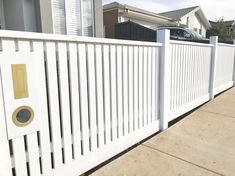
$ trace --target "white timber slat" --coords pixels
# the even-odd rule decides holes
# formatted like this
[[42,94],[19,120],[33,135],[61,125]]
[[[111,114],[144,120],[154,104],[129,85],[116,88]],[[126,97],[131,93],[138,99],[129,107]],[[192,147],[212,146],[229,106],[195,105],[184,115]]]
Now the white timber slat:
[[[37,133],[35,132],[36,133],[32,133],[26,136],[26,144],[24,145],[27,145],[29,164],[29,171],[31,175],[39,176],[40,175],[40,171],[39,154],[39,150],[38,146]],[[18,41],[18,48],[19,52],[30,52],[30,42],[28,41]]]
[[115,45],[111,45],[110,48],[110,69],[111,73],[110,77],[111,85],[111,103],[112,121],[112,133],[113,141],[117,139],[118,126],[117,119],[117,74],[116,76],[117,70],[117,54],[116,47]]
[[[1,60],[0,62],[0,148],[1,146],[0,155],[3,160],[4,158],[4,162],[0,162],[0,175],[5,176],[11,176],[11,170],[12,166],[11,163],[11,159],[9,147],[9,142],[7,138],[7,132],[5,112],[3,93],[2,85],[1,70]],[[3,50],[2,52],[4,52]]]
[[182,88],[181,93],[182,91],[181,100],[181,106],[185,104],[185,96],[186,94],[185,95],[186,90],[185,92],[186,86],[186,82],[185,78],[187,71],[186,73],[185,58],[186,58],[185,54],[186,46],[184,45],[182,49],[182,69],[183,67],[182,72],[181,78],[182,80]]
[[175,74],[174,73],[174,67],[175,69],[174,64],[174,60],[175,62],[174,55],[174,51],[175,53],[174,46],[175,48],[174,44],[171,44],[171,52],[173,53],[171,57],[172,68],[171,71],[171,79],[170,77],[171,81],[171,91],[170,98],[171,96],[170,101],[170,108],[171,110],[174,109],[174,96],[173,98],[174,92],[174,85],[175,87],[174,78]]
[[103,64],[104,82],[104,106],[105,112],[104,110],[105,116],[105,124],[106,144],[110,143],[111,141],[111,117],[110,104],[111,106],[110,99],[110,69],[109,64],[110,60],[109,56],[109,46],[107,45],[103,45]]
[[[196,67],[196,72],[195,77],[196,81],[195,88],[196,86],[195,96],[195,100],[198,96],[198,88],[199,90],[198,86],[199,87],[198,83],[199,79],[199,69],[200,68]],[[196,62],[198,65],[200,60],[199,59],[198,53],[199,55],[198,48],[195,48],[195,52]]]
[[34,133],[27,135],[27,142],[28,152],[29,164],[29,168],[30,174],[34,176],[34,175],[37,176],[41,175],[40,171],[39,156],[38,144],[37,137],[37,133]]
[[190,54],[188,54],[190,50],[188,49],[190,49],[188,45],[187,48],[185,52],[185,67],[186,71],[185,78],[186,79],[185,82],[185,100],[184,98],[185,103],[188,103],[188,93],[189,95],[188,91],[190,86],[189,75],[190,70],[189,72],[189,70],[188,63],[190,59],[188,55]]
[[157,110],[158,108],[157,109],[158,103],[157,105],[158,101],[158,91],[159,91],[158,87],[157,83],[158,85],[158,79],[159,81],[158,76],[159,78],[158,65],[159,57],[158,48],[153,47],[152,50],[152,120],[155,121],[157,120],[158,116]]
[[191,65],[189,62],[190,75],[190,79],[191,89],[189,93],[190,95],[189,101],[192,101],[193,99],[193,92],[195,87],[194,86],[194,76],[193,78],[194,70],[194,55],[193,48],[191,45],[190,49],[191,47],[190,54],[190,59]]
[[81,144],[80,121],[80,103],[79,98],[80,100],[79,92],[79,88],[78,69],[77,44],[75,43],[69,43],[68,49],[69,51],[68,57],[69,61],[69,74],[70,80],[71,104],[71,108],[72,128],[72,132],[73,132],[72,136],[73,150],[74,154],[74,158],[77,159],[81,156]]
[[146,47],[144,47],[143,65],[143,113],[144,125],[145,127],[148,123],[148,111],[147,113],[148,109],[148,73],[147,75],[148,71],[148,63],[149,61],[148,56],[149,52],[148,54],[148,48]]
[[97,124],[96,120],[97,120],[96,114],[97,116],[96,109],[96,86],[95,73],[95,69],[94,50],[94,45],[90,44],[88,44],[87,47],[87,53],[88,59],[87,57],[88,67],[88,72],[89,98],[89,120],[90,128],[91,146],[91,151],[94,151],[97,147]]
[[139,82],[139,116],[140,128],[143,127],[144,123],[143,114],[143,84],[144,86],[143,77],[143,47],[139,47],[139,76],[138,74]]
[[81,113],[81,117],[82,121],[81,122],[82,140],[82,145],[83,155],[86,155],[89,151],[89,135],[88,116],[88,101],[87,76],[86,52],[86,48],[85,44],[78,44],[79,62],[79,71],[80,89],[80,97]]
[[128,108],[129,110],[128,103],[128,97],[129,99],[128,90],[128,62],[129,64],[128,59],[129,59],[128,56],[128,50],[127,46],[123,46],[123,108],[124,106],[123,110],[124,118],[123,116],[124,120],[124,135],[126,136],[129,132],[129,119]]
[[123,83],[122,79],[123,71],[122,63],[123,63],[122,51],[122,46],[118,45],[117,48],[117,96],[118,114],[118,135],[120,139],[124,134],[124,129],[123,109]]
[[58,54],[57,59],[58,59],[59,83],[60,103],[61,120],[62,124],[62,134],[63,138],[62,142],[63,146],[64,160],[65,163],[72,161],[72,154],[71,127],[70,102],[69,92],[68,71],[68,66],[67,51],[67,47],[66,43],[57,43]]
[[[14,158],[15,171],[17,175],[18,176],[23,176],[27,175],[26,158],[26,154],[24,140],[24,136],[17,138],[12,140],[12,146]],[[15,44],[14,40],[2,40],[2,47],[4,52],[12,52],[12,53],[16,51],[17,47]]]
[[136,131],[139,127],[139,113],[138,109],[139,101],[138,103],[139,99],[139,91],[138,93],[139,87],[138,80],[139,68],[138,64],[139,62],[138,57],[139,59],[138,54],[138,47],[135,46],[134,49],[134,58],[133,60],[134,64],[133,62],[134,68],[133,67],[134,71],[134,101],[133,99],[134,103],[134,115],[133,113],[134,121],[134,130]]
[[174,49],[174,53],[173,51],[172,54],[173,60],[172,58],[173,63],[172,66],[173,76],[172,80],[173,79],[172,81],[174,86],[173,87],[173,92],[172,96],[173,104],[173,109],[177,108],[176,107],[177,98],[176,100],[177,88],[177,67],[178,55],[176,45],[173,45],[172,49]]
[[38,85],[38,93],[40,94],[40,98],[43,103],[38,103],[39,108],[41,113],[40,120],[40,131],[39,135],[40,145],[40,153],[42,165],[42,173],[45,173],[51,170],[51,147],[49,135],[48,113],[48,111],[47,106],[48,108],[47,99],[46,80],[45,64],[44,57],[44,49],[43,42],[35,42],[37,41],[33,42],[33,51],[39,60],[40,66],[39,68],[38,68],[41,74],[40,79],[41,80],[38,80],[41,84]]
[[134,101],[133,103],[134,99],[134,77],[133,73],[134,69],[133,71],[134,61],[134,51],[132,46],[129,46],[129,70],[128,68],[129,72],[129,117],[130,121],[129,124],[130,122],[129,128],[130,126],[130,132],[133,132],[134,122],[134,116],[133,118],[134,112]]
[[95,53],[96,53],[95,57],[96,67],[96,73],[97,91],[97,107],[98,125],[98,141],[99,147],[102,147],[104,144],[104,112],[103,89],[103,72],[102,55],[102,46],[97,44],[95,49],[96,49]]
[[148,89],[147,87],[148,91],[147,92],[148,96],[146,97],[148,97],[147,101],[148,99],[147,106],[147,113],[148,123],[149,125],[152,121],[152,49],[150,46],[148,49],[148,63],[147,67],[148,81],[148,87],[147,85]]
[[21,138],[17,138],[13,140],[12,141],[12,146],[13,150],[14,158],[15,171],[17,176],[23,176],[27,175],[26,160],[25,146],[24,141],[24,137],[19,137]]
[[53,160],[54,168],[59,168],[62,164],[62,148],[61,133],[60,116],[59,98],[58,85],[57,71],[56,50],[55,43],[53,42],[47,42],[45,43],[46,53],[46,59],[47,85],[49,108],[50,106],[49,112],[50,124],[51,132],[52,144]]

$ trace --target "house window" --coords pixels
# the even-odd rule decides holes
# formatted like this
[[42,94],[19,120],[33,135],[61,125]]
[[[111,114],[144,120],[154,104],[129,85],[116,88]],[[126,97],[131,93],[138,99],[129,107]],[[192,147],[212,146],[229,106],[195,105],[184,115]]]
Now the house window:
[[64,0],[53,0],[53,13],[54,29],[55,33],[60,34],[75,35],[90,36],[94,36],[94,15],[93,0],[72,0],[68,1]]
[[53,14],[54,20],[53,18],[54,25],[53,23],[54,27],[54,30],[56,34],[66,34],[66,26],[65,9],[65,0],[53,0]]
[[81,2],[78,0],[67,0],[66,3],[66,18],[67,34],[70,35],[82,35],[82,27],[81,10]]
[[94,32],[93,27],[94,26],[93,23],[94,20],[93,15],[93,0],[83,0],[83,26],[84,36],[93,36],[93,30]]

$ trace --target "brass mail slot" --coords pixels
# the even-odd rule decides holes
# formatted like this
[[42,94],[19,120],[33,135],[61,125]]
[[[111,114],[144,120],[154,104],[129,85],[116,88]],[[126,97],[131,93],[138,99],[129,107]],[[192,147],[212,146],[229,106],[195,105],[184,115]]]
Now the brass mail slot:
[[12,64],[12,75],[14,91],[14,95],[15,99],[27,98],[29,96],[28,94],[28,90],[27,73],[26,64]]

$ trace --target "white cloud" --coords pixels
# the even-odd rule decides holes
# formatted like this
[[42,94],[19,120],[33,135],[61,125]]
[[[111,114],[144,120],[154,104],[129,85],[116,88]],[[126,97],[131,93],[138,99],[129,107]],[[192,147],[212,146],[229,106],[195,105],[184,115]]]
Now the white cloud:
[[[235,1],[233,0],[117,0],[117,2],[130,5],[147,10],[158,13],[165,11],[173,10],[187,7],[200,5],[201,7],[208,19],[213,20],[223,17],[227,20],[235,20]],[[112,0],[103,0],[103,3],[106,4],[114,1]]]

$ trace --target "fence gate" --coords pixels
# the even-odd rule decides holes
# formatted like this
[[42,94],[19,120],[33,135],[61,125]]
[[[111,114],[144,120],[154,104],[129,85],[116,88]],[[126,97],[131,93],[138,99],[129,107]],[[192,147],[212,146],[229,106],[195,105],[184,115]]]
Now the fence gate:
[[65,176],[76,176],[85,172],[140,141],[159,130],[158,105],[158,69],[160,44],[152,43],[118,41],[112,40],[65,37],[49,35],[44,39],[45,35],[35,34],[36,38],[31,38],[27,35],[6,35],[0,34],[0,41],[0,157],[0,176]]

